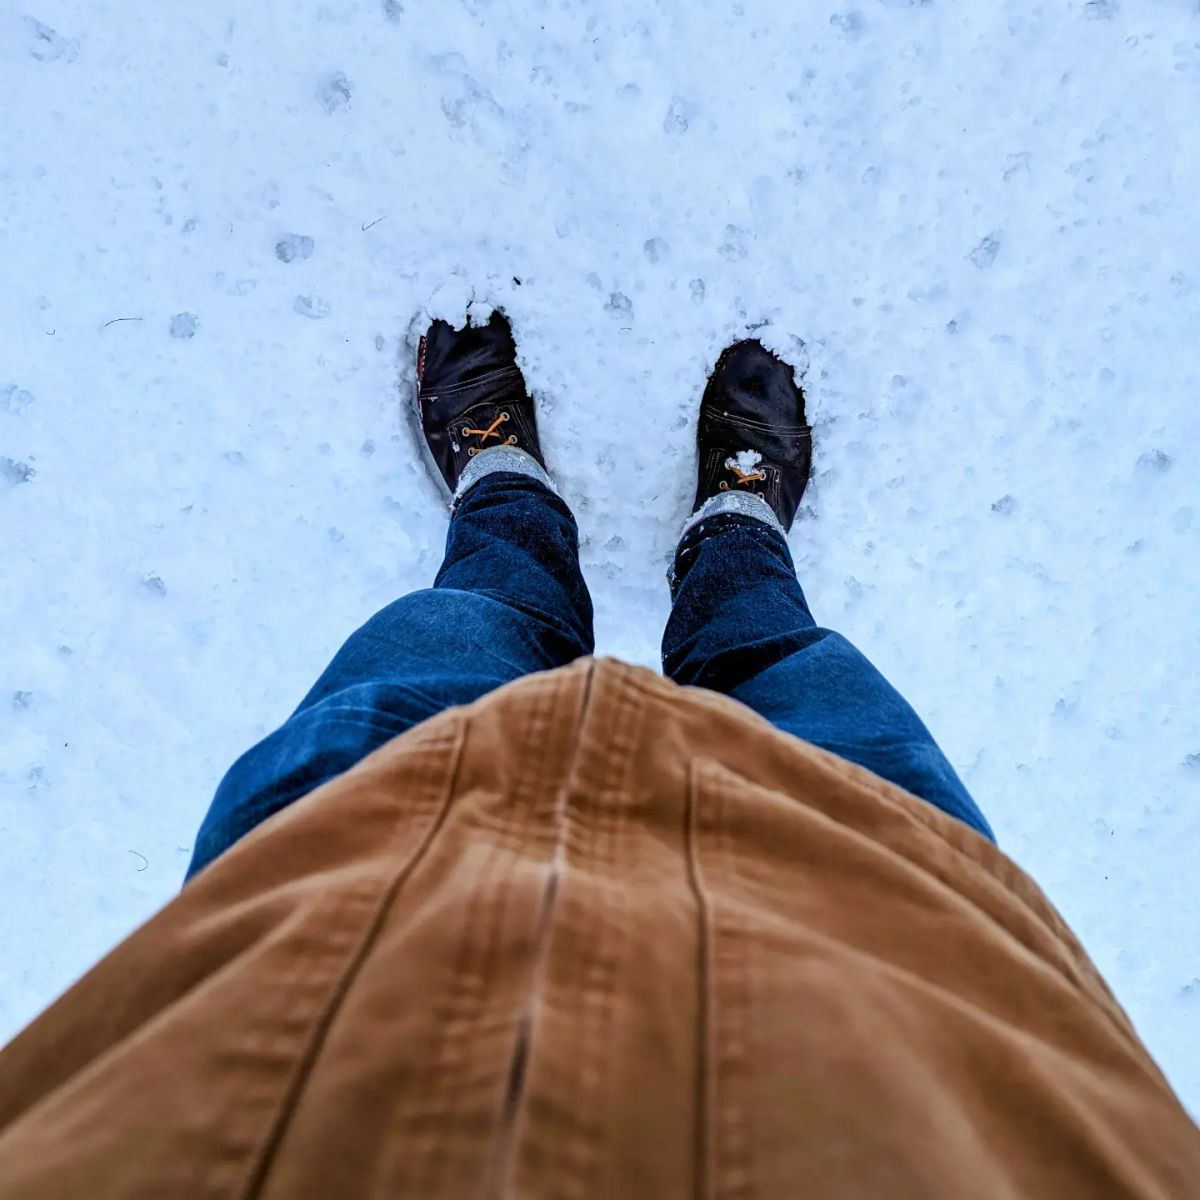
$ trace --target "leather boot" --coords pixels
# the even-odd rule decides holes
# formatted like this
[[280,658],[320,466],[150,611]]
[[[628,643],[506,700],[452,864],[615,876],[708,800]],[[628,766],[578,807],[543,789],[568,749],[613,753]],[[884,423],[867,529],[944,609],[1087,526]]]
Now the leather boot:
[[538,437],[534,405],[516,361],[516,348],[510,324],[504,315],[495,310],[487,324],[454,330],[446,321],[435,320],[419,342],[417,368],[417,397],[423,432],[433,457],[449,489],[455,492],[464,469],[481,452],[499,446],[517,447],[532,456],[544,471],[545,465]]
[[698,428],[699,474],[694,511],[716,495],[746,493],[765,499],[785,531],[791,527],[809,478],[811,462],[811,429],[806,423],[804,393],[795,380],[793,369],[756,340],[744,340],[728,347],[720,356],[703,394]]

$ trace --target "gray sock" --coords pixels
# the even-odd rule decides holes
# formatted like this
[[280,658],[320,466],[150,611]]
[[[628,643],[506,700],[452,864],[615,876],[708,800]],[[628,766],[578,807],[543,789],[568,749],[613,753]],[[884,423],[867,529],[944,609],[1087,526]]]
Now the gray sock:
[[730,490],[711,497],[688,519],[681,532],[681,540],[692,528],[705,519],[721,513],[734,513],[760,521],[786,536],[785,532],[774,511],[766,500],[753,493]]
[[470,461],[460,477],[454,496],[454,504],[460,501],[467,491],[487,475],[500,472],[520,474],[537,480],[557,494],[557,490],[548,474],[532,455],[517,446],[499,446],[483,450]]

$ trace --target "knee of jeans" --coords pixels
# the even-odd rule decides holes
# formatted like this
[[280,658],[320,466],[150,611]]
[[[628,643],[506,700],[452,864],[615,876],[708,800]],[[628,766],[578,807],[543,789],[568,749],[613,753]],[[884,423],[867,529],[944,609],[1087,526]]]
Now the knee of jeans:
[[443,587],[416,592],[386,608],[359,631],[368,638],[383,641],[395,649],[394,660],[382,670],[409,677],[415,672],[447,671],[513,679],[525,673],[561,663],[592,651],[590,636],[590,604],[582,621],[568,604],[556,612],[531,601],[527,596],[489,587],[476,590]]
[[931,738],[921,738],[914,741],[889,742],[882,740],[860,751],[859,763],[947,814],[963,822],[990,840],[996,840],[987,821],[945,755]]
[[416,723],[414,711],[400,712],[388,707],[373,687],[353,687],[332,695],[291,717],[284,725],[241,756],[225,773],[199,832],[190,876],[266,819],[352,767],[381,746]]
[[454,639],[443,645],[436,659],[458,671],[514,679],[531,672],[561,665],[593,652],[590,601],[582,615],[569,606],[551,610],[526,596],[488,587],[477,592],[454,592],[463,598],[449,627]]

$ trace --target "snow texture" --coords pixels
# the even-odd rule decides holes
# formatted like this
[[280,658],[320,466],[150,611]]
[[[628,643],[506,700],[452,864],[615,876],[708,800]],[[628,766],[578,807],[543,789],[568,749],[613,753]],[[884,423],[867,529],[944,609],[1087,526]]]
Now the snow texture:
[[560,0],[307,0],[137,6],[86,0],[30,0],[0,9],[0,537],[0,902],[7,917],[0,985],[0,1036],[15,1030],[179,887],[198,823],[227,764],[285,717],[347,634],[384,603],[433,579],[444,535],[447,499],[417,451],[408,404],[410,322],[421,312],[458,319],[472,295],[509,311],[540,411],[547,460],[577,513],[603,650],[653,665],[668,604],[664,573],[693,493],[694,417],[706,374],[723,346],[751,330],[804,371],[815,435],[815,480],[790,543],[816,615],[857,642],[923,713],[1014,856],[1062,907],[1192,1110],[1200,1107],[1200,653],[1195,630],[1200,601],[1200,245],[1194,219],[1200,184],[1200,12],[1195,1],[720,0],[591,6]]

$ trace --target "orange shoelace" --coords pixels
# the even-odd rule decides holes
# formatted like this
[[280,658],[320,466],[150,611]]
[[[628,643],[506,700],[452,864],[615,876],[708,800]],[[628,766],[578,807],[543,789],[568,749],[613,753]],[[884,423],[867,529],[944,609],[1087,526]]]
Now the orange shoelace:
[[[466,427],[462,429],[462,437],[478,437],[481,446],[469,448],[468,454],[472,457],[481,452],[484,443],[491,437],[501,438],[498,428],[509,420],[508,412],[501,412],[487,429],[475,429]],[[510,445],[516,445],[518,440],[515,435],[511,435],[506,439],[502,439],[501,444]]]
[[765,472],[760,470],[748,473],[744,472],[738,465],[731,463],[726,466],[736,477],[736,481],[738,485],[747,485],[753,482],[766,480],[767,476]]

